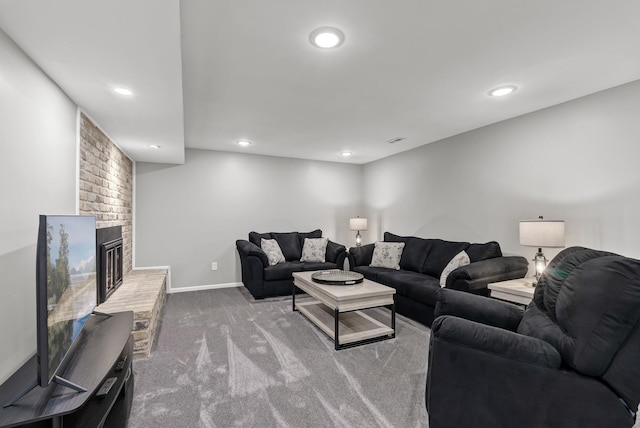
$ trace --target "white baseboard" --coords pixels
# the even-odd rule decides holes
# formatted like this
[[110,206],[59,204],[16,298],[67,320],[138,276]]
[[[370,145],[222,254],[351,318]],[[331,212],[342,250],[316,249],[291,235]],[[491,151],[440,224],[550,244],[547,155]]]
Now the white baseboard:
[[244,286],[242,282],[235,282],[233,283],[215,284],[194,286],[180,287],[172,288],[167,290],[167,293],[175,293],[197,291],[227,288],[240,287]]
[[142,270],[165,269],[167,270],[166,288],[166,292],[169,294],[175,293],[197,291],[206,290],[227,288],[240,287],[244,286],[242,282],[226,283],[221,284],[201,285],[195,286],[179,287],[173,288],[171,284],[171,266],[157,266],[137,267],[137,266],[132,269],[135,270]]

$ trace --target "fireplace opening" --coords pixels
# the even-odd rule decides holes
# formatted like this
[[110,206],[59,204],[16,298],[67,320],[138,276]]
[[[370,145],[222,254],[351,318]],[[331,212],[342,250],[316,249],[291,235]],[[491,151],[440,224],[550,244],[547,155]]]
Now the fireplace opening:
[[98,229],[96,237],[98,260],[97,267],[98,297],[98,304],[104,303],[108,298],[121,284],[123,280],[123,251],[122,226],[116,226]]

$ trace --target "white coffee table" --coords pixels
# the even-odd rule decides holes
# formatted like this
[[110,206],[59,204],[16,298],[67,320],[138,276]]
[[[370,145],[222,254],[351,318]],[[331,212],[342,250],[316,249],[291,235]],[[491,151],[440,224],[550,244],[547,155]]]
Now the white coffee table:
[[[292,308],[303,314],[333,340],[336,350],[395,337],[395,289],[366,279],[362,283],[350,285],[327,285],[314,282],[311,277],[314,272],[293,272],[294,284],[292,294],[293,299]],[[390,327],[364,313],[360,310],[381,306],[390,307],[391,311]],[[296,286],[314,298],[315,300],[296,303]]]
[[489,290],[491,290],[491,297],[523,305],[528,305],[534,297],[535,287],[533,286],[534,278],[521,278],[512,280],[490,283],[488,285]]

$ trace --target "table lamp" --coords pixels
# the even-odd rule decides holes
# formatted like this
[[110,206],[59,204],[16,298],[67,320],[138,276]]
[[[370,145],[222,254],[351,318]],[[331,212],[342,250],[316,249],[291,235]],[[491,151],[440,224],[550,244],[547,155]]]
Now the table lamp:
[[538,220],[528,220],[520,221],[519,226],[520,245],[538,247],[538,251],[534,257],[536,284],[546,267],[548,261],[542,252],[542,247],[553,248],[561,248],[565,246],[565,225],[564,220],[544,220],[543,216],[539,216]]
[[357,231],[356,236],[356,245],[357,247],[361,246],[361,236],[359,232],[362,231],[367,230],[367,219],[358,217],[356,218],[351,218],[349,221],[350,226],[350,230]]

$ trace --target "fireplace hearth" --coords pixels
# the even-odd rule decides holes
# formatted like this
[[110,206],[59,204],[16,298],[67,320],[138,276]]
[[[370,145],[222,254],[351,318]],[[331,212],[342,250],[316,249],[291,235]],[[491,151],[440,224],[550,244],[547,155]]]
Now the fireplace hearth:
[[122,226],[115,226],[111,227],[97,229],[96,234],[97,256],[97,263],[96,268],[97,272],[98,294],[98,304],[105,302],[112,293],[122,284],[123,278],[123,251]]

